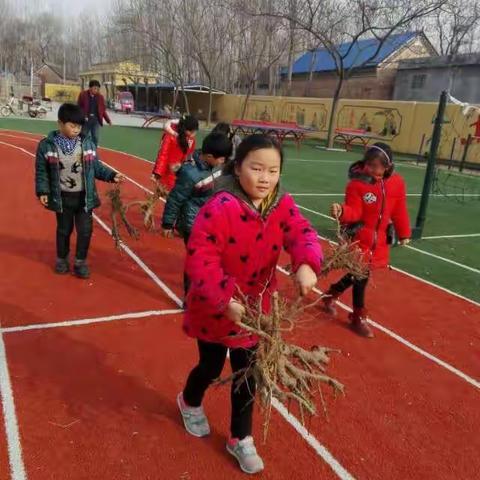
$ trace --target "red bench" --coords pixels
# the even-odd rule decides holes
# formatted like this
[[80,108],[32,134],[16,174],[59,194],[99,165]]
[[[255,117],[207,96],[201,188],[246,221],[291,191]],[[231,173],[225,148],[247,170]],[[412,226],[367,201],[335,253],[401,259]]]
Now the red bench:
[[346,151],[351,150],[354,141],[357,140],[366,148],[369,142],[373,137],[370,133],[365,130],[361,129],[336,128],[335,133],[334,142],[338,140],[343,141],[345,145]]
[[292,138],[299,149],[301,143],[305,138],[306,134],[313,130],[302,127],[293,122],[269,122],[253,120],[244,120],[236,119],[231,123],[234,129],[234,133],[239,133],[244,135],[257,134],[263,134],[275,136],[281,145],[286,138]]

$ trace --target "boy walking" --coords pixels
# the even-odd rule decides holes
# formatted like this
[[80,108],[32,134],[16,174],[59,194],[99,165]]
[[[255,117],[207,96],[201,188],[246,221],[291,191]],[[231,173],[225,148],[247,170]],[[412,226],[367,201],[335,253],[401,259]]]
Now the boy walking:
[[106,182],[119,182],[123,180],[123,176],[100,162],[97,156],[96,147],[90,136],[85,137],[81,132],[85,119],[82,111],[77,105],[65,103],[61,106],[58,113],[58,130],[52,132],[38,144],[36,158],[36,195],[43,206],[56,213],[57,221],[56,242],[57,258],[54,271],[59,274],[67,274],[70,270],[69,256],[71,235],[75,226],[77,233],[76,253],[73,272],[76,276],[85,279],[91,275],[86,262],[93,228],[92,211],[101,204],[96,188],[95,178]]

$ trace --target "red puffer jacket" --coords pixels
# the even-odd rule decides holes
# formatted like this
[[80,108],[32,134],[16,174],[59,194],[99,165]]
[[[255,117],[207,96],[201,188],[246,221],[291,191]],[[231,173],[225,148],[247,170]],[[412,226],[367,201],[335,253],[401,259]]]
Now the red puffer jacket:
[[[195,137],[188,137],[188,148],[187,152],[183,152],[179,145],[177,136],[166,132],[163,136],[161,144],[154,167],[153,173],[161,177],[161,182],[168,190],[172,190],[176,182],[176,173],[180,168],[183,163],[195,150]],[[171,128],[176,129],[175,125]]]
[[389,246],[387,240],[387,231],[389,224],[393,222],[398,238],[403,239],[410,238],[411,232],[406,200],[406,190],[405,183],[402,177],[395,173],[381,180],[377,180],[364,172],[362,161],[351,166],[349,173],[351,180],[347,186],[342,215],[340,219],[341,223],[348,227],[359,222],[354,238],[366,256],[372,268],[379,268],[387,266],[389,261]]
[[275,272],[282,247],[290,254],[294,273],[303,264],[307,264],[319,275],[322,262],[322,252],[316,232],[301,214],[290,195],[279,193],[269,213],[262,216],[252,207],[248,199],[234,179],[228,178],[221,191],[204,205],[197,216],[187,248],[186,271],[191,283],[188,293],[184,324],[184,330],[189,336],[210,342],[219,343],[232,348],[247,348],[256,344],[257,338],[239,329],[224,313],[231,298],[238,295],[238,289],[255,304],[262,299],[262,308],[266,313],[270,308],[270,297],[277,287]]

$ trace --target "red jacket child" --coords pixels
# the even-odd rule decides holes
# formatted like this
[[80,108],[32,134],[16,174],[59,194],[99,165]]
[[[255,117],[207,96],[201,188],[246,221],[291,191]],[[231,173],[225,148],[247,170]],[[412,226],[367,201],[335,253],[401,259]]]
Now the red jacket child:
[[[392,149],[386,144],[379,142],[366,149],[363,161],[357,162],[350,167],[349,173],[350,181],[347,186],[344,204],[332,204],[332,215],[338,218],[347,231],[353,235],[353,239],[364,254],[364,259],[369,263],[369,269],[385,267],[389,264],[389,244],[390,228],[393,224],[401,244],[407,244],[411,234],[406,198],[406,190],[403,178],[394,172]],[[352,329],[360,335],[369,338],[374,336],[367,319],[367,311],[365,307],[365,293],[369,277],[357,278],[348,272],[343,278],[331,285],[323,300],[326,311],[331,314],[336,315],[335,302],[344,291],[352,286],[353,313],[349,315]]]
[[[183,163],[195,150],[195,139],[194,132],[198,127],[198,122],[194,118],[197,128],[191,130],[183,133],[186,143],[187,148],[186,150],[181,147],[181,139],[179,129],[181,129],[182,119],[178,125],[172,125],[172,129],[179,133],[178,135],[173,135],[167,132],[164,133],[161,144],[153,170],[153,174],[160,177],[160,181],[168,190],[172,190],[175,185],[176,179],[176,173],[180,168]],[[188,119],[194,117],[186,117]]]
[[387,266],[389,261],[389,248],[387,240],[387,229],[392,221],[398,237],[402,239],[410,238],[411,232],[406,200],[406,190],[405,183],[402,177],[395,173],[386,174],[383,179],[377,179],[367,174],[361,161],[351,167],[349,174],[351,180],[346,188],[345,201],[342,206],[342,214],[339,221],[344,224],[353,224],[360,222],[364,225],[359,227],[354,237],[354,241],[358,243],[373,268]]
[[183,330],[190,336],[208,342],[219,343],[231,348],[247,348],[256,344],[257,338],[241,331],[224,313],[231,299],[238,296],[239,291],[256,302],[262,294],[264,311],[269,311],[271,294],[276,290],[276,266],[283,247],[291,255],[293,271],[297,271],[300,265],[307,264],[319,275],[322,261],[322,253],[316,232],[302,215],[289,194],[279,194],[274,205],[264,218],[249,205],[249,201],[235,180],[231,180],[229,184],[224,186],[225,191],[219,192],[200,210],[193,228],[187,250],[186,271],[191,283],[187,298],[187,306]]

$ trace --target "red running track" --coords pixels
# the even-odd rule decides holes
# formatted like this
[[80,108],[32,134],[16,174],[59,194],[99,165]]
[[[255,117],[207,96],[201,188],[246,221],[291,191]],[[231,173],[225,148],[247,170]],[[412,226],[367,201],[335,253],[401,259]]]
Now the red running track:
[[[184,435],[175,412],[174,397],[196,357],[193,342],[181,335],[179,317],[154,317],[100,325],[4,334],[18,414],[26,467],[30,478],[227,478],[239,476],[232,462],[223,454],[223,437],[226,431],[227,401],[225,388],[210,394],[206,404],[215,431],[211,440],[197,442]],[[335,400],[326,395],[330,420],[315,419],[310,426],[312,432],[354,478],[375,479],[477,479],[479,442],[479,389],[381,332],[372,343],[356,337],[345,328],[345,314],[337,321],[330,321],[317,311],[313,320],[294,336],[302,344],[318,343],[341,348],[343,354],[333,359],[331,373],[347,385],[347,396]],[[38,297],[35,289],[55,281],[50,269],[53,247],[54,222],[49,213],[36,206],[32,193],[31,156],[0,143],[0,158],[10,160],[0,164],[1,179],[22,175],[27,180],[14,185],[7,197],[21,206],[6,224],[2,222],[2,237],[14,230],[6,249],[17,288],[8,291],[8,296],[16,294],[8,304],[22,308],[2,314],[2,326],[49,322],[81,318],[151,309],[175,308],[174,304],[128,257],[113,250],[107,234],[97,228],[92,250],[93,285],[87,292],[97,298],[113,298],[113,302],[84,302],[69,296],[66,281],[55,284],[56,289],[44,288]],[[473,377],[478,379],[478,307],[394,271],[377,275],[371,297],[380,289],[386,301],[372,308],[373,319]],[[275,415],[267,445],[259,447],[268,465],[263,478],[337,478],[331,470],[284,420]],[[180,296],[183,244],[145,233],[140,242],[127,241],[147,265]],[[105,151],[102,158],[141,184],[148,184],[149,165],[131,157]],[[12,143],[31,152],[35,149],[34,141],[0,135],[0,142]],[[126,198],[139,198],[140,188],[127,183],[124,188]],[[26,234],[38,240],[33,248],[17,248]],[[110,270],[125,263],[115,284],[101,283],[111,279]],[[73,292],[82,287],[82,282],[69,278]],[[99,216],[107,221],[108,207],[99,209]],[[49,301],[60,307],[56,316],[56,305],[42,312]],[[19,212],[25,220],[16,231]],[[287,278],[281,276],[283,288],[290,288]],[[22,266],[23,256],[30,259],[27,265]],[[3,292],[10,282],[0,283]]]

